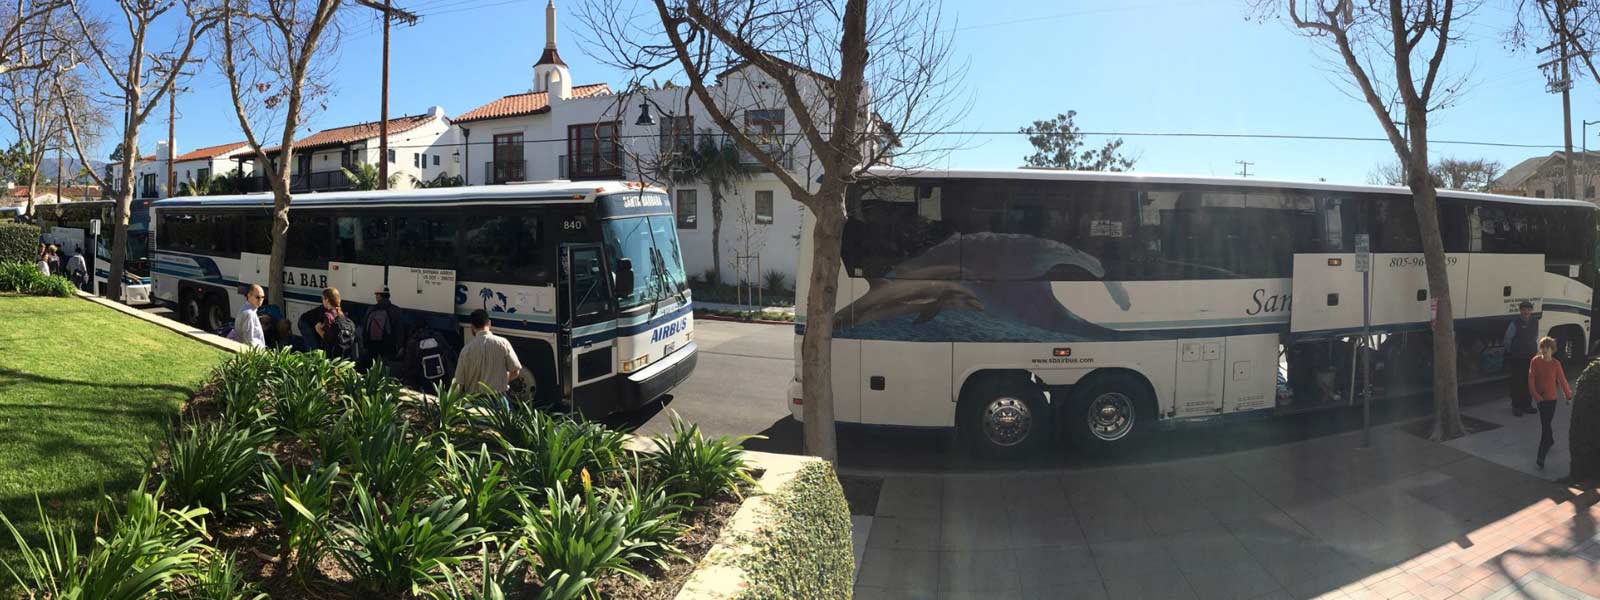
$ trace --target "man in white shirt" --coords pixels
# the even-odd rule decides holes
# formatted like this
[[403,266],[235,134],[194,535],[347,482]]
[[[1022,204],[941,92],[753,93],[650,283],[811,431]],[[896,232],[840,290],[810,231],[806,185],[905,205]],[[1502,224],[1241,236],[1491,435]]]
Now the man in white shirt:
[[257,312],[264,300],[264,291],[259,285],[251,284],[246,293],[246,302],[235,320],[232,339],[242,344],[246,344],[254,349],[261,349],[266,347],[264,335]]
[[465,344],[460,354],[454,379],[455,386],[469,393],[482,391],[482,387],[486,387],[493,393],[504,395],[509,386],[509,382],[520,376],[521,365],[514,350],[505,338],[495,335],[491,331],[490,320],[485,310],[474,310],[470,317],[473,335]]

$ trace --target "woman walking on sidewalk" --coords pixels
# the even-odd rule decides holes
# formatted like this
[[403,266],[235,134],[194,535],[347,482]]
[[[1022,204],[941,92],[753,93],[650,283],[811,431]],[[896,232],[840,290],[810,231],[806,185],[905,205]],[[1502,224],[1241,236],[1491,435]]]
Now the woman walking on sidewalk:
[[1528,386],[1529,392],[1537,407],[1541,423],[1541,434],[1536,463],[1539,468],[1543,470],[1548,451],[1554,444],[1553,434],[1551,424],[1555,413],[1558,387],[1570,405],[1572,393],[1560,361],[1554,358],[1556,343],[1552,337],[1544,337],[1538,341],[1539,354],[1530,360],[1528,374]]

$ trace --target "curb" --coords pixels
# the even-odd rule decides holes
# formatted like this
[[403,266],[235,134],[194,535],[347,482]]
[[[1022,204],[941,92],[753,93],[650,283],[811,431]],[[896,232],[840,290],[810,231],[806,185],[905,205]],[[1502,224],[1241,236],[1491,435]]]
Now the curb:
[[82,299],[123,313],[162,327],[225,351],[237,353],[246,348],[244,345],[229,339],[197,329],[187,324],[154,314],[117,302],[78,290],[77,296]]
[[695,319],[700,320],[717,321],[758,324],[771,325],[793,325],[794,321],[784,321],[760,319],[746,319],[706,313],[695,311]]

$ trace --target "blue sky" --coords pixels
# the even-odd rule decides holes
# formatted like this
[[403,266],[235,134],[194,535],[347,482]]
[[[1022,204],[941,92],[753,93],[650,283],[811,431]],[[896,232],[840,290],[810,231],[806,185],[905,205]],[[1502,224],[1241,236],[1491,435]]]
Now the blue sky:
[[[969,64],[966,90],[973,102],[961,129],[1007,131],[1069,109],[1078,111],[1077,124],[1085,130],[1313,134],[1380,137],[1382,133],[1366,104],[1353,99],[1328,66],[1329,53],[1280,22],[1250,20],[1244,0],[1102,0],[973,2],[950,0],[945,9],[955,20],[955,55]],[[391,115],[418,113],[439,104],[452,116],[530,86],[531,66],[543,45],[543,0],[397,1],[424,16],[418,27],[393,29]],[[1465,24],[1466,42],[1451,48],[1445,62],[1452,72],[1471,72],[1473,83],[1455,106],[1433,116],[1432,138],[1558,145],[1562,142],[1560,96],[1546,93],[1534,55],[1507,51],[1500,36],[1510,16],[1493,1]],[[1236,160],[1252,161],[1251,173],[1270,178],[1362,183],[1376,163],[1393,159],[1388,144],[1367,142],[1229,140],[1128,137],[1124,148],[1139,157],[1137,171],[1229,176],[1239,169]],[[349,18],[336,56],[334,92],[325,99],[326,108],[312,115],[307,131],[378,118],[379,44],[375,17]],[[181,150],[241,139],[221,77],[207,72],[188,85],[194,90],[179,96],[178,146]],[[952,167],[999,168],[1017,166],[1030,148],[1020,135],[975,137],[946,160]],[[560,1],[560,47],[577,83],[622,83],[628,78],[585,55],[578,42],[580,24]],[[1433,155],[1496,159],[1508,167],[1543,150],[1439,145]],[[1592,80],[1579,78],[1573,101],[1575,145],[1581,119],[1600,119],[1600,100]],[[144,129],[141,146],[147,153],[166,132],[164,109]]]

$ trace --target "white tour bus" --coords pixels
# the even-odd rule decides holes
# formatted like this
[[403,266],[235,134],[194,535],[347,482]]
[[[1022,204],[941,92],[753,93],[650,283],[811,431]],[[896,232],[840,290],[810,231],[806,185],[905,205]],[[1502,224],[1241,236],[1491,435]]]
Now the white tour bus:
[[[1126,448],[1158,421],[1212,417],[1249,411],[1286,412],[1354,403],[1354,361],[1363,321],[1362,277],[1356,270],[1355,235],[1371,239],[1371,351],[1376,397],[1422,390],[1431,380],[1430,309],[1423,257],[1409,192],[1402,188],[1039,170],[917,172],[874,170],[848,193],[832,360],[836,420],[841,423],[906,427],[954,428],[975,451],[991,456],[1021,455],[1061,433],[1091,452]],[[1461,381],[1499,377],[1503,368],[1502,336],[1522,300],[1533,303],[1543,334],[1555,337],[1568,360],[1587,354],[1595,278],[1596,207],[1590,203],[1440,191],[1440,218],[1457,327]],[[803,303],[809,278],[812,221],[806,220],[802,234],[797,296]],[[799,361],[789,395],[796,419],[802,411]],[[804,326],[796,324],[796,357]]]
[[510,339],[541,401],[562,402],[592,417],[633,409],[661,396],[691,374],[697,359],[691,304],[670,204],[664,191],[625,182],[557,182],[510,185],[313,194],[296,196],[291,211],[284,272],[274,278],[270,272],[270,193],[157,200],[152,209],[154,298],[177,309],[183,320],[216,331],[242,306],[241,285],[284,285],[287,318],[299,329],[299,316],[319,304],[322,287],[339,288],[345,309],[359,325],[376,292],[387,285],[393,303],[405,311],[409,321],[448,333],[452,360],[466,334],[468,316],[475,308],[489,311],[496,332]]
[[[57,244],[65,256],[92,244],[96,245],[98,258],[94,264],[96,293],[104,296],[111,260],[115,201],[99,200],[35,205],[35,219],[42,232],[42,241]],[[132,199],[130,209],[122,284],[123,301],[133,306],[151,303],[148,251],[149,199]],[[97,219],[102,222],[101,235],[97,238],[91,236],[91,221]]]

